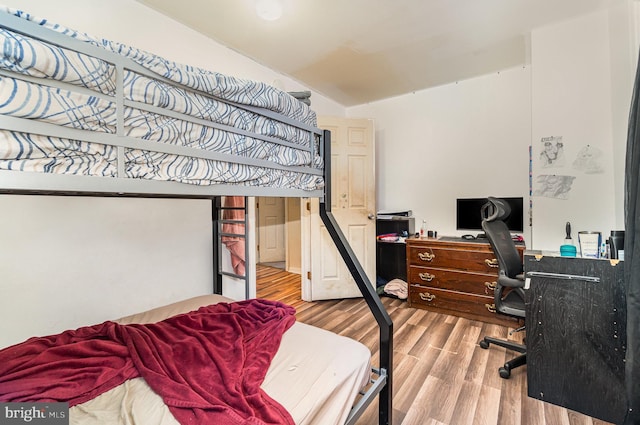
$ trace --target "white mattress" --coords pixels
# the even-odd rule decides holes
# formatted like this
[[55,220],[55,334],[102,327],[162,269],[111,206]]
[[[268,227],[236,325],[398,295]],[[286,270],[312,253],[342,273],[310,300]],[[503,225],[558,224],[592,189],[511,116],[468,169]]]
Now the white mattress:
[[[324,425],[343,424],[360,389],[369,382],[371,368],[370,361],[370,351],[361,343],[297,321],[283,336],[280,348],[273,360],[262,385],[265,392],[285,407],[292,416],[296,424],[320,424]],[[70,408],[70,424],[147,424],[176,425],[176,421],[159,396],[152,391],[142,378],[135,378],[88,402]],[[116,320],[121,324],[155,322],[177,314],[189,312],[202,306],[224,301],[229,303],[233,300],[217,295],[207,295],[190,299]]]

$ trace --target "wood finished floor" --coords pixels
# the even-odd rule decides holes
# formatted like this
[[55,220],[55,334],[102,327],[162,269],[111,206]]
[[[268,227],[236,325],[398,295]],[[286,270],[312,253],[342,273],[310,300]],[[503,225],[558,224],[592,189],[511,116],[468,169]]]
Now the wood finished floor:
[[[485,335],[507,338],[508,329],[501,326],[410,308],[403,301],[382,297],[383,302],[394,323],[394,376],[392,425],[562,425],[608,425],[608,423],[588,416],[528,397],[526,385],[526,368],[515,369],[508,381],[499,377],[497,369],[515,353],[493,346],[488,350],[481,349],[476,343]],[[297,320],[358,340],[370,348],[373,354],[373,364],[378,365],[378,328],[363,299],[352,299],[312,302],[302,302],[300,292],[300,276],[271,267],[257,266],[257,297],[283,301],[297,308]],[[377,400],[356,423],[360,425],[377,425]],[[513,338],[522,338],[518,332]]]

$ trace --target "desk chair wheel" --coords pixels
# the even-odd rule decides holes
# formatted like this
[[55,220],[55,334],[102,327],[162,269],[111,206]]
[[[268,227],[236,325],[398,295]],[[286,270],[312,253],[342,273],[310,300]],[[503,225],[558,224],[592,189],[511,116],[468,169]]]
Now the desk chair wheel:
[[499,370],[499,374],[501,378],[505,379],[509,379],[510,378],[511,370],[505,367],[500,367]]
[[506,379],[510,379],[511,370],[526,364],[526,348],[524,345],[511,341],[501,340],[491,337],[486,336],[478,343],[481,348],[488,349],[491,343],[492,344],[503,347],[521,353],[520,355],[506,362],[498,371],[501,378]]

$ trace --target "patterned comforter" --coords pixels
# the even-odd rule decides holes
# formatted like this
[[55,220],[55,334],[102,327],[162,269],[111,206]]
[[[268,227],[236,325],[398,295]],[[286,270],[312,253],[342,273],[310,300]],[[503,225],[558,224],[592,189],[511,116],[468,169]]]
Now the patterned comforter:
[[[322,177],[296,169],[303,167],[322,168],[322,160],[317,153],[319,149],[310,131],[255,113],[253,107],[264,108],[310,126],[316,126],[316,117],[309,107],[286,93],[263,83],[240,79],[172,62],[155,55],[116,42],[95,38],[16,10],[0,7],[0,13],[14,15],[91,46],[104,54],[85,54],[0,27],[0,42],[3,46],[0,62],[0,115],[35,120],[64,127],[120,136],[125,141],[124,172],[128,178],[176,181],[200,185],[208,185],[221,183],[314,190],[323,186]],[[51,135],[0,130],[0,169],[52,173],[116,176],[118,172],[117,147],[97,142],[90,136],[75,139],[55,137]],[[212,151],[223,155],[220,159],[152,151],[135,147],[136,139],[191,148],[190,152]],[[273,168],[250,161],[243,164],[242,158],[264,160],[287,167]],[[118,87],[117,63],[125,63],[121,88]],[[241,163],[230,163],[224,155],[237,155]],[[137,65],[153,73],[146,75],[136,71]],[[117,109],[119,90],[123,97],[121,109]],[[127,69],[128,60],[136,64]]]

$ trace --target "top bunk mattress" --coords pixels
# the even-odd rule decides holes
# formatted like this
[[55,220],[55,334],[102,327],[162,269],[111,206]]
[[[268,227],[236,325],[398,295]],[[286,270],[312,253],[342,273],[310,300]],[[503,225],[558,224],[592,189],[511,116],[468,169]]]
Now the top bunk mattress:
[[322,132],[316,128],[316,115],[308,106],[287,93],[263,83],[233,77],[173,62],[156,55],[116,42],[93,37],[17,10],[0,7],[0,41],[4,46],[0,66],[0,170],[176,182],[199,186],[226,185],[296,189],[311,191],[323,189]]

